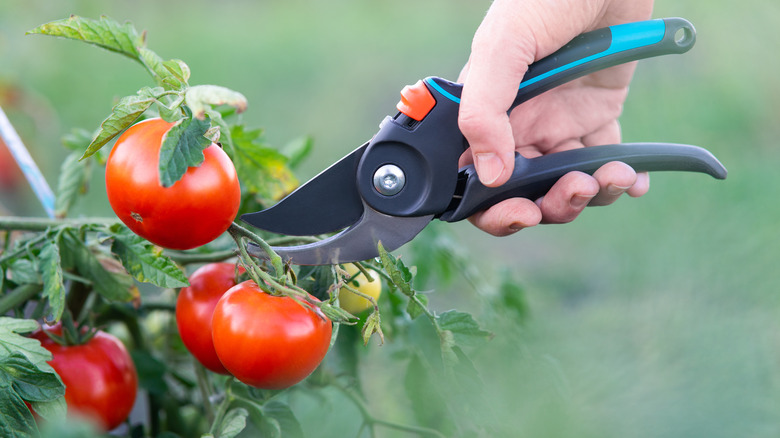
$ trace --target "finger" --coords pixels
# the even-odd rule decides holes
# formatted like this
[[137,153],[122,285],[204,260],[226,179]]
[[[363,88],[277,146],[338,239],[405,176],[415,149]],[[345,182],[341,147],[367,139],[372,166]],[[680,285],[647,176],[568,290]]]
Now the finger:
[[573,221],[599,192],[600,188],[599,183],[591,176],[581,172],[569,172],[559,179],[545,195],[535,202],[540,208],[542,215],[542,223],[567,223]]
[[632,197],[638,197],[642,196],[648,192],[650,187],[650,175],[646,172],[637,173],[637,177],[636,181],[632,187],[627,190],[627,194]]
[[598,194],[592,200],[588,205],[595,206],[603,206],[611,204],[616,201],[619,197],[633,186],[637,180],[637,175],[632,167],[622,162],[614,161],[601,166],[593,175],[599,185],[600,189]]
[[477,213],[470,217],[469,221],[477,227],[495,236],[506,236],[514,233],[524,228],[535,226],[540,223],[542,216],[540,209],[533,201],[523,198],[511,198],[496,204],[486,210]]

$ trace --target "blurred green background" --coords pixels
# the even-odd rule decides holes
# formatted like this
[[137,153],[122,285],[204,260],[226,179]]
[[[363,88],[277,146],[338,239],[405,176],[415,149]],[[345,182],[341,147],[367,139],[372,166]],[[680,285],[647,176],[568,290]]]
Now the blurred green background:
[[[490,404],[473,415],[492,415],[505,436],[773,437],[780,436],[780,204],[779,146],[780,120],[780,3],[760,1],[725,2],[657,0],[654,17],[681,16],[693,21],[699,34],[696,46],[689,54],[641,61],[621,120],[625,141],[664,141],[695,144],[709,149],[730,169],[727,181],[715,181],[701,174],[654,174],[650,194],[638,199],[623,198],[611,207],[590,209],[569,225],[534,227],[507,238],[493,238],[466,224],[438,225],[433,229],[458,234],[459,247],[483,278],[493,277],[504,265],[518,278],[530,313],[522,320],[503,315],[483,289],[462,279],[435,289],[430,296],[437,311],[456,307],[475,313],[497,336],[474,356]],[[490,2],[313,0],[124,2],[5,0],[0,5],[0,101],[53,186],[65,152],[58,139],[75,127],[94,129],[109,112],[114,100],[152,82],[130,61],[83,44],[39,36],[24,36],[24,32],[42,23],[76,14],[94,18],[103,14],[148,31],[148,46],[165,58],[178,57],[190,64],[193,84],[219,84],[243,92],[251,104],[243,118],[250,126],[264,127],[269,144],[281,146],[300,135],[312,135],[316,147],[298,175],[303,181],[371,136],[380,120],[394,108],[400,88],[430,74],[455,79],[467,57],[470,40]],[[393,384],[403,371],[383,368],[381,348],[372,344],[367,355],[373,357],[371,405],[393,416]],[[79,205],[84,215],[110,215],[100,176],[96,174],[92,199]],[[44,214],[24,188],[19,196],[4,195],[1,201],[18,214]]]

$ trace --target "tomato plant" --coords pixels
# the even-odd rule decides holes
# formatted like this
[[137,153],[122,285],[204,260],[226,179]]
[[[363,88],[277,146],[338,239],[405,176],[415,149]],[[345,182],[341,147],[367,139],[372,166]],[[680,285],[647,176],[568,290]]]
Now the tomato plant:
[[[369,300],[354,292],[356,291],[372,298],[377,301],[381,295],[382,287],[381,280],[378,273],[372,269],[364,269],[369,274],[370,279],[353,264],[348,264],[343,267],[352,280],[348,282],[348,286],[343,286],[339,291],[339,302],[341,307],[348,312],[355,314],[361,313],[374,305]],[[354,291],[349,289],[354,288]]]
[[219,301],[214,312],[212,323],[212,334],[216,351],[225,368],[239,380],[251,386],[266,389],[283,389],[296,384],[312,373],[324,358],[330,344],[332,329],[331,321],[306,303],[300,303],[289,297],[270,295],[249,279],[230,289]]
[[[134,364],[125,346],[114,336],[99,330],[84,343],[79,345],[61,345],[41,331],[32,334],[53,355],[49,363],[59,375],[66,387],[65,396],[70,412],[95,420],[104,430],[111,430],[120,425],[128,416],[134,405],[138,388],[138,378]],[[62,328],[58,326],[46,330],[62,337]]]
[[237,214],[240,201],[240,187],[234,166],[225,152],[213,142],[203,152],[205,159],[200,166],[189,168],[180,180],[169,187],[164,187],[159,180],[159,158],[164,136],[169,132],[173,125],[161,119],[157,118],[142,121],[129,128],[118,139],[109,156],[106,166],[106,189],[111,206],[119,218],[135,233],[165,248],[178,249],[189,249],[209,243],[227,230]]
[[[32,411],[58,436],[89,436],[61,423],[67,409],[113,416],[97,420],[105,430],[123,421],[135,397],[142,413],[111,434],[138,437],[181,436],[257,436],[376,436],[375,428],[386,427],[423,436],[475,436],[458,391],[479,387],[467,348],[490,337],[468,313],[430,308],[427,295],[416,291],[414,268],[380,248],[380,257],[358,263],[375,280],[367,283],[355,266],[289,266],[273,251],[274,246],[311,241],[248,229],[233,221],[238,211],[253,211],[276,202],[297,186],[293,168],[309,151],[310,141],[293,142],[282,150],[266,145],[260,129],[248,129],[237,115],[247,107],[242,94],[214,85],[191,85],[189,66],[179,59],[164,60],[146,46],[145,33],[105,17],[95,20],[72,16],[29,31],[87,42],[134,60],[148,72],[155,83],[119,100],[97,130],[73,130],[62,142],[71,151],[60,167],[54,218],[0,217],[0,316],[0,377],[0,436],[39,437]],[[91,169],[105,165],[109,217],[68,217],[87,190]],[[24,337],[45,322],[97,333],[90,341],[59,344],[40,334]],[[123,394],[90,408],[81,408],[88,394],[106,395],[97,372],[124,364],[111,381],[128,383]],[[428,242],[420,264],[430,280],[432,268],[457,258],[453,249]],[[345,420],[323,419],[322,404],[351,408],[356,413]],[[367,400],[388,400],[393,411],[412,412],[413,418],[380,418],[371,411],[385,412],[384,406]],[[392,398],[381,391],[387,370],[395,374]],[[364,358],[389,364],[376,379]],[[268,261],[249,256],[249,243],[266,250]],[[124,350],[108,333],[121,337],[128,350]],[[340,325],[354,325],[362,330],[339,330]],[[128,368],[134,364],[138,376],[134,381]],[[61,365],[64,357],[73,357],[71,365]],[[226,231],[232,240],[214,238]],[[115,141],[108,155],[101,148]],[[329,423],[339,423],[334,431],[325,427]],[[478,281],[481,289],[489,288],[487,281]],[[376,301],[384,285],[381,307]]]
[[229,374],[217,356],[212,338],[212,315],[219,299],[232,287],[236,285],[237,269],[235,263],[211,263],[198,268],[189,278],[190,286],[181,289],[178,295],[175,314],[178,330],[182,340],[186,347],[201,364],[211,371],[222,374]]

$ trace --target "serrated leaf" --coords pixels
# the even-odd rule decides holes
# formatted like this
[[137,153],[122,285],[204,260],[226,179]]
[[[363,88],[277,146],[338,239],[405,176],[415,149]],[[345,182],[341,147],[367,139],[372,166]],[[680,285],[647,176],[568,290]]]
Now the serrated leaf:
[[75,152],[68,155],[61,165],[57,194],[55,200],[55,216],[58,218],[64,218],[77,199],[79,195],[85,193],[87,185],[89,181],[91,168],[89,161],[80,161],[80,152]]
[[295,189],[299,183],[287,164],[289,160],[278,151],[263,144],[261,140],[262,130],[246,130],[241,124],[230,128],[230,135],[232,146],[232,160],[236,167],[237,172],[243,188],[253,194],[263,204],[272,204]]
[[385,271],[390,277],[393,284],[405,295],[410,297],[414,296],[416,292],[413,289],[410,282],[412,278],[411,272],[403,263],[400,259],[393,258],[384,248],[380,241],[378,245],[379,254],[381,263]]
[[249,414],[247,410],[243,408],[234,408],[226,413],[221,423],[218,435],[221,438],[235,438],[246,426],[246,420]]
[[184,61],[177,59],[171,59],[173,60],[164,61],[163,66],[180,81],[184,84],[186,84],[190,77],[191,72],[189,67]]
[[194,117],[203,120],[205,117],[206,110],[212,106],[227,105],[234,107],[239,114],[247,109],[248,101],[244,95],[236,91],[221,86],[213,85],[198,85],[189,87],[185,95],[185,103],[193,112]]
[[93,155],[112,139],[135,122],[155,101],[156,99],[147,95],[134,95],[124,97],[113,107],[112,112],[101,124],[94,138],[81,158],[82,160]]
[[97,293],[110,301],[127,302],[134,300],[139,296],[138,290],[130,282],[124,281],[122,276],[116,275],[106,269],[99,260],[84,243],[68,232],[64,232],[60,249],[62,259],[67,258],[73,262],[78,272],[81,276],[92,280],[92,286]]
[[407,312],[412,320],[413,320],[425,313],[425,307],[428,303],[428,299],[426,295],[416,294],[417,300],[410,299],[407,306]]
[[47,319],[49,323],[59,321],[62,315],[65,305],[65,291],[59,246],[56,241],[49,241],[43,247],[39,256],[41,265],[41,270],[43,282],[43,295],[48,301],[50,313]]
[[204,159],[203,150],[210,145],[211,141],[204,136],[210,127],[209,119],[201,120],[191,117],[187,117],[171,128],[164,137],[160,151],[159,166],[160,183],[164,187],[170,187],[184,175],[189,167],[196,167],[203,163]]
[[168,68],[165,62],[161,57],[151,50],[145,47],[139,47],[138,50],[139,59],[154,78],[158,85],[162,86],[165,90],[183,90],[186,86],[186,82],[182,81],[175,72]]
[[162,288],[176,288],[188,286],[189,282],[183,271],[168,257],[162,254],[159,249],[144,239],[136,235],[126,227],[121,225],[111,226],[111,232],[114,239],[110,250],[117,256],[127,272],[140,282],[151,283]]
[[49,22],[27,32],[27,34],[39,34],[67,38],[85,42],[123,55],[135,60],[139,60],[137,48],[144,45],[143,39],[131,23],[121,24],[104,16],[97,20],[72,15],[68,18]]
[[438,326],[442,330],[451,332],[458,343],[473,343],[476,341],[481,342],[492,338],[492,333],[481,328],[471,314],[458,311],[452,310],[437,315]]
[[48,401],[64,396],[65,392],[64,385],[55,372],[42,372],[21,353],[15,352],[0,359],[0,387],[11,388],[23,399],[29,401]]
[[0,392],[0,436],[10,438],[38,438],[39,434],[36,422],[32,414],[25,404],[21,397],[14,391],[8,390],[4,388]]
[[43,348],[38,340],[19,335],[23,333],[28,333],[38,329],[39,325],[36,321],[5,317],[0,317],[0,359],[16,353],[21,353],[42,372],[47,373],[54,373],[53,368],[46,362],[52,359],[51,353],[47,350]]

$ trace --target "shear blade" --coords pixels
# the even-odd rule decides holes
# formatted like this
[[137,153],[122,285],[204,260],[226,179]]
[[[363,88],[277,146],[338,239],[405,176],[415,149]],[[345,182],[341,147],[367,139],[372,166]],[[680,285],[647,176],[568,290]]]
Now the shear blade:
[[[411,240],[433,219],[433,215],[418,217],[396,217],[380,213],[361,201],[363,208],[363,214],[356,223],[343,231],[331,237],[318,242],[298,246],[280,247],[272,247],[286,262],[298,265],[321,265],[354,262],[371,259],[379,255],[377,245],[380,241],[387,251],[393,251]],[[256,257],[267,258],[266,252],[256,246],[250,246],[249,253]]]
[[323,171],[273,206],[260,212],[248,213],[241,216],[242,220],[258,228],[280,234],[301,236],[323,234],[341,230],[358,221],[363,211],[362,201],[356,186],[356,170],[361,157],[368,144],[367,142]]

